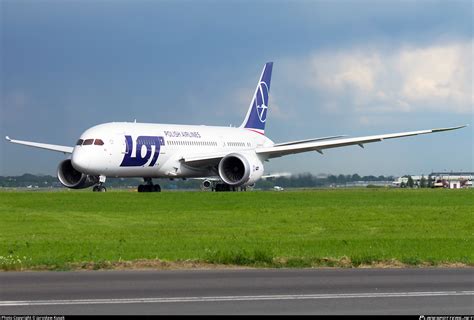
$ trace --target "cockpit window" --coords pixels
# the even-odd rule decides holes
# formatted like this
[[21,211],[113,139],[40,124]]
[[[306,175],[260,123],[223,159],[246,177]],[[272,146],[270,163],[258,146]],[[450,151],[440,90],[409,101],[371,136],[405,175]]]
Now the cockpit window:
[[104,143],[101,139],[97,139],[94,141],[94,145],[104,145]]
[[83,145],[92,145],[94,141],[94,139],[86,139],[85,141],[84,139]]
[[82,145],[83,141],[83,139],[79,139],[76,144],[77,145],[79,146]]

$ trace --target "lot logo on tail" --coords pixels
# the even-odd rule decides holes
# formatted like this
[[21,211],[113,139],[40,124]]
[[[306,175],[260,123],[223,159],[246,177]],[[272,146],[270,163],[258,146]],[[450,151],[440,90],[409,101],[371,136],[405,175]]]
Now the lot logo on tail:
[[[141,136],[137,137],[136,142],[136,148],[134,149],[132,137],[127,135],[125,138],[126,148],[124,157],[122,163],[119,165],[122,167],[130,167],[145,166],[151,158],[149,165],[151,167],[155,165],[158,159],[161,145],[164,145],[164,138],[160,136]],[[143,155],[142,150],[147,152]]]
[[268,105],[268,94],[269,90],[267,84],[264,82],[260,82],[256,95],[256,107],[259,120],[263,123],[266,121]]

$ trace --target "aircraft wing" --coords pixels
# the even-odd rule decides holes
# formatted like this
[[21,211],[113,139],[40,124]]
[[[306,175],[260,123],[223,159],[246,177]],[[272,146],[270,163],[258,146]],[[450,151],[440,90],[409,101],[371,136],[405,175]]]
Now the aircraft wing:
[[[224,153],[207,154],[199,155],[195,155],[183,156],[180,160],[181,162],[190,166],[197,167],[202,167],[213,166],[218,165],[220,160],[230,152],[226,152]],[[345,135],[340,135],[336,136],[333,136],[303,140],[293,141],[276,144],[272,147],[282,146],[295,145],[304,143],[317,141],[321,141],[338,138],[345,137]]]
[[328,140],[308,142],[287,145],[283,144],[279,144],[271,147],[265,147],[256,149],[256,153],[268,159],[279,157],[286,155],[312,151],[316,151],[322,154],[322,150],[326,149],[342,147],[352,145],[358,145],[362,147],[365,143],[379,142],[387,139],[391,139],[439,132],[459,129],[467,126],[463,126],[426,130],[389,134],[377,135],[361,137],[332,140]]
[[183,163],[190,166],[195,167],[211,167],[219,164],[220,160],[228,154],[230,153],[228,152],[221,152],[219,153],[208,154],[198,155],[194,155],[184,156],[179,160]]
[[301,140],[286,142],[274,144],[273,147],[281,146],[292,145],[310,142],[320,141],[334,139],[344,137],[348,137],[345,135],[338,135],[336,136],[332,136],[317,138]]
[[61,152],[67,154],[71,154],[73,150],[73,147],[64,146],[49,144],[48,144],[26,141],[11,139],[10,137],[6,136],[6,140],[12,143],[24,145],[39,148],[48,150],[52,151]]
[[[286,177],[290,177],[291,175],[291,173],[276,173],[272,174],[264,175],[260,178],[263,180],[264,180],[272,178]],[[193,178],[189,178],[192,180],[197,180],[202,181],[207,180],[211,181],[222,182],[222,179],[218,176],[215,176],[211,177],[207,177]]]

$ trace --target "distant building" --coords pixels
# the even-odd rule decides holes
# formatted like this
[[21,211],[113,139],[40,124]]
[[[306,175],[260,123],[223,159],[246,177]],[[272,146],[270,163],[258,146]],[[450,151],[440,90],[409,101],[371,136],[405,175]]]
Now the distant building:
[[395,181],[392,182],[392,186],[399,187],[403,187],[408,186],[409,177],[411,177],[412,178],[414,187],[420,187],[421,185],[421,181],[423,178],[426,179],[426,183],[428,184],[428,176],[423,176],[425,175],[417,176],[413,175],[411,176],[408,175],[397,178]]
[[[465,188],[472,188],[472,182],[474,174],[473,172],[434,172],[425,177],[424,175],[418,176],[411,176],[413,183],[414,187],[420,187],[422,183],[422,179],[425,178],[427,187],[429,185],[434,188],[448,188],[452,189]],[[409,177],[408,175],[406,176],[400,177],[393,181],[392,185],[396,187],[403,187],[408,185]]]
[[433,182],[433,187],[440,187],[453,189],[464,188],[473,188],[472,182],[474,174],[473,172],[435,172],[430,174]]

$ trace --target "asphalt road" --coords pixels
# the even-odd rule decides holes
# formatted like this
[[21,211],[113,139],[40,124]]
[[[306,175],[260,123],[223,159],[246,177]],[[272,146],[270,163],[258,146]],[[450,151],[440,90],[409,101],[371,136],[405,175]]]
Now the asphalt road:
[[0,272],[0,315],[79,314],[367,314],[474,315],[474,268],[460,269],[417,269],[374,269],[234,270],[164,271],[102,271],[68,272]]

